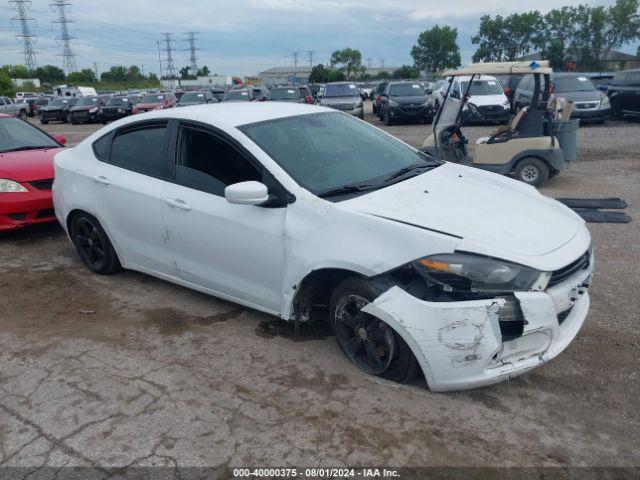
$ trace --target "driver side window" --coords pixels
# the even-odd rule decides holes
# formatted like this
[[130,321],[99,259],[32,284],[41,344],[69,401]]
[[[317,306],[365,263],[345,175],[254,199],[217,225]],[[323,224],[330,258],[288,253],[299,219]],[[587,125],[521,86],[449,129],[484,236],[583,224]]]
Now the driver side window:
[[263,181],[262,172],[258,169],[237,149],[229,142],[217,135],[199,128],[183,126],[179,132],[176,163],[175,182],[186,187],[223,197],[225,188],[233,184],[246,181]]

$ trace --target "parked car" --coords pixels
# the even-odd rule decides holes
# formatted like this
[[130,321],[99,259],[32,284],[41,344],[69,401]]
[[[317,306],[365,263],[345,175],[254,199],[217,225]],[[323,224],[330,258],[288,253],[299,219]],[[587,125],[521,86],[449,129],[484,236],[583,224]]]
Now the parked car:
[[108,122],[131,115],[134,107],[140,101],[140,97],[133,95],[129,95],[127,96],[114,96],[106,99],[103,106],[99,110],[99,121],[105,124]]
[[37,98],[38,97],[25,97],[23,98],[18,98],[13,101],[14,104],[19,105],[17,104],[23,105],[27,110],[27,116],[29,117],[33,117],[34,115],[34,107],[32,106],[35,102]]
[[[468,92],[470,96],[468,102],[476,106],[482,115],[482,121],[488,121],[502,123],[507,123],[511,115],[511,105],[496,77],[488,75],[475,76]],[[471,80],[471,76],[462,76],[454,78],[450,93],[451,97],[461,99],[462,92],[466,92],[468,85]]]
[[373,92],[373,90],[375,86],[373,83],[360,83],[356,85],[360,91],[362,95],[364,100],[370,99]]
[[29,97],[27,100],[31,107],[31,116],[35,116],[39,115],[40,109],[45,106],[46,106],[50,103],[51,99],[50,97],[42,96],[34,99]]
[[218,88],[212,88],[210,91],[214,97],[218,102],[222,102],[224,98],[225,94],[225,90]]
[[255,87],[255,86],[250,89],[252,100],[257,101],[265,101],[268,99],[269,91],[267,88],[263,87]]
[[[292,321],[306,321],[316,307],[323,305],[342,351],[363,372],[398,381],[410,381],[420,368],[431,390],[439,391],[470,388],[507,380],[552,360],[571,343],[587,317],[593,261],[590,233],[581,218],[563,205],[512,179],[428,157],[379,129],[334,110],[304,104],[222,105],[209,109],[179,109],[131,117],[106,127],[55,158],[54,211],[88,269],[101,275],[124,268],[136,270]],[[211,162],[211,151],[219,161]]]
[[8,114],[17,116],[24,120],[28,118],[30,110],[30,106],[25,103],[21,103],[13,102],[9,97],[3,96],[0,99],[0,113]]
[[604,72],[592,73],[594,72],[590,72],[585,74],[598,90],[606,93],[610,84],[614,77],[614,73]]
[[433,119],[433,110],[427,93],[421,83],[415,81],[409,82],[401,81],[399,82],[389,82],[386,88],[382,93],[379,108],[381,113],[381,117],[385,125],[391,125],[397,121],[414,121],[421,122]]
[[622,119],[624,115],[636,116],[640,116],[640,69],[636,70],[630,70],[619,72],[615,74],[607,91],[607,95],[610,100],[614,119]]
[[432,88],[431,100],[433,104],[434,111],[437,113],[444,102],[444,98],[446,93],[449,86],[449,80],[445,79],[435,81]]
[[301,97],[297,88],[295,87],[275,87],[270,90],[267,99],[269,101],[287,102],[294,103],[304,103],[305,99]]
[[313,96],[309,87],[307,86],[298,86],[297,89],[300,96],[304,99],[304,103],[310,104],[314,104],[315,102]]
[[381,101],[381,95],[387,86],[388,82],[379,82],[375,88],[372,92],[372,98],[371,96],[372,102],[373,114],[380,116],[379,106]]
[[253,97],[252,92],[248,89],[232,89],[227,91],[223,100],[225,102],[249,102],[253,101]]
[[[551,78],[552,82],[552,93],[558,97],[563,97],[574,104],[571,118],[578,118],[583,122],[590,122],[604,123],[611,114],[611,107],[609,99],[603,92],[599,91],[587,77],[580,73],[568,73],[554,72]],[[514,97],[514,109],[518,110],[527,105],[533,93],[534,84],[533,77],[529,75],[522,80]]]
[[326,84],[320,104],[327,107],[343,111],[364,120],[364,113],[363,102],[359,92],[355,84],[348,82],[335,82]]
[[16,99],[31,98],[37,98],[41,95],[35,92],[17,92],[15,96]]
[[43,124],[47,124],[51,121],[59,121],[65,123],[69,123],[70,108],[74,106],[78,100],[78,98],[72,97],[55,97],[48,105],[44,106],[39,109],[40,122]]
[[169,92],[164,93],[160,93],[148,94],[142,97],[139,103],[138,103],[133,107],[132,114],[136,114],[154,110],[159,110],[172,108],[176,105],[177,100],[174,94]]
[[53,206],[51,192],[54,174],[53,163],[54,155],[60,151],[66,140],[60,136],[51,136],[23,120],[6,114],[0,114],[0,231],[14,230],[29,225],[56,221]]
[[199,91],[186,92],[180,99],[176,105],[176,107],[181,107],[201,104],[214,103],[218,103],[218,102],[210,91],[203,90]]
[[505,94],[509,100],[511,106],[513,109],[513,100],[518,86],[522,79],[522,75],[500,75],[496,76]]
[[98,122],[100,118],[100,109],[103,107],[105,98],[96,96],[81,97],[71,109],[70,107],[69,120],[73,125],[82,123],[85,124]]

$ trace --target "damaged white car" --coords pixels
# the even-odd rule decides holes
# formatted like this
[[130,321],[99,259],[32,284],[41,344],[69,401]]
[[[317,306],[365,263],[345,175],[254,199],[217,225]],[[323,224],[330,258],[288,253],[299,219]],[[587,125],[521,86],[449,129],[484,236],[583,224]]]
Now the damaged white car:
[[583,221],[568,208],[538,193],[534,188],[498,175],[436,160],[376,128],[344,113],[317,106],[270,103],[219,104],[153,112],[117,121],[56,156],[53,195],[57,215],[87,266],[96,273],[109,274],[124,266],[293,321],[307,322],[313,309],[326,309],[338,341],[346,356],[365,373],[405,382],[421,371],[433,391],[469,388],[501,381],[530,370],[557,356],[576,336],[587,315],[593,263],[590,235]]

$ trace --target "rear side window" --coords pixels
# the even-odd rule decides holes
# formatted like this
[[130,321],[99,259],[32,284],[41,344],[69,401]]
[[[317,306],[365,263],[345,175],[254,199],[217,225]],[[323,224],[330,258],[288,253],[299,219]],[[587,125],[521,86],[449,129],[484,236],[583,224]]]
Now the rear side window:
[[118,132],[112,142],[108,162],[114,165],[143,174],[156,177],[162,177],[164,172],[164,157],[166,145],[167,124],[163,123],[143,126]]
[[98,160],[105,162],[109,162],[109,153],[113,136],[113,132],[111,132],[97,140],[93,144],[93,150],[95,155]]
[[640,72],[633,72],[628,74],[627,78],[626,83],[627,86],[636,87],[640,87]]
[[611,83],[612,86],[624,86],[626,81],[627,75],[626,73],[616,73]]

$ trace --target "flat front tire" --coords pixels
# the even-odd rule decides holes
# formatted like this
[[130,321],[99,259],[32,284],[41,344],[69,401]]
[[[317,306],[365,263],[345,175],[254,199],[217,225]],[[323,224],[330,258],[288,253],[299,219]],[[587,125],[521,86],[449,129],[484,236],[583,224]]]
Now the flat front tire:
[[401,383],[411,381],[417,374],[418,366],[412,351],[400,335],[379,318],[362,312],[363,308],[381,294],[365,279],[358,277],[350,277],[341,282],[332,294],[330,301],[330,321],[340,347],[350,361],[365,373]]
[[537,187],[545,183],[549,177],[549,169],[546,163],[541,159],[534,157],[526,157],[519,161],[515,170],[515,178],[527,184]]
[[77,250],[80,257],[83,262],[92,272],[105,275],[113,273],[121,269],[120,263],[112,244],[104,230],[97,219],[93,216],[83,212],[74,215],[70,222],[70,226],[69,233],[72,241]]

